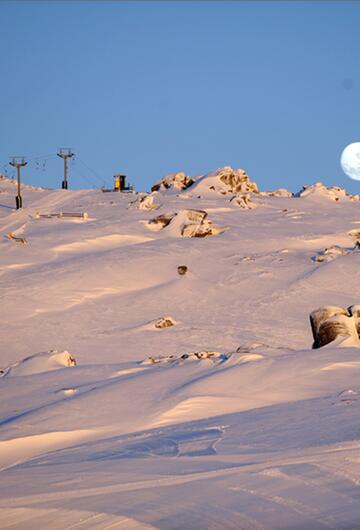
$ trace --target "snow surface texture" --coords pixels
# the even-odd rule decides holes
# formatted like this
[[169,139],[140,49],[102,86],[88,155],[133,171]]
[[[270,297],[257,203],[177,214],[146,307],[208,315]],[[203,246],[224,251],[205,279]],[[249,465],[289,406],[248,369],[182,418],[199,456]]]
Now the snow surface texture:
[[[149,195],[23,188],[23,210],[14,211],[16,184],[0,179],[0,279],[1,285],[0,354],[0,529],[192,529],[290,530],[353,529],[360,528],[360,398],[360,352],[355,340],[349,348],[335,341],[313,351],[309,314],[317,308],[349,308],[358,330],[359,315],[360,252],[336,252],[336,259],[320,262],[313,259],[326,248],[350,249],[360,234],[360,206],[342,190],[333,193],[316,184],[298,198],[285,191],[262,194],[240,169],[222,168],[190,184],[181,176]],[[182,237],[181,231],[190,211],[206,212],[213,225],[228,229],[211,237]],[[156,216],[179,213],[158,231],[148,230],[147,223]],[[240,207],[236,200],[245,195],[254,208]],[[56,216],[58,212],[87,213],[86,217]]]

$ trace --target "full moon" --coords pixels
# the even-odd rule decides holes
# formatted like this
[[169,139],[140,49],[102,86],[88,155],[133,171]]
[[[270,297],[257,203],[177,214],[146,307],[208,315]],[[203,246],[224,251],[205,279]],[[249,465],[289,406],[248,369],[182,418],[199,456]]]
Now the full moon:
[[349,144],[343,151],[341,155],[340,163],[343,170],[345,174],[349,176],[352,179],[356,180],[360,180],[360,142],[354,142],[356,143]]

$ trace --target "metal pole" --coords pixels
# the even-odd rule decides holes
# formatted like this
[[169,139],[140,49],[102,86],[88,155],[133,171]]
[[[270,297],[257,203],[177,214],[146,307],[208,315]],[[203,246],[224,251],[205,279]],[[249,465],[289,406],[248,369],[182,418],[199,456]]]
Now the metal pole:
[[68,189],[67,176],[67,157],[66,155],[63,157],[64,161],[64,174],[63,189]]
[[17,194],[16,203],[17,209],[22,208],[21,186],[20,179],[20,170],[21,164],[18,164],[16,165],[17,169]]
[[17,171],[17,188],[16,205],[16,209],[18,209],[22,208],[21,186],[20,172],[21,168],[22,167],[26,165],[27,163],[24,158],[25,157],[13,157],[11,162],[9,163],[14,167],[16,167]]

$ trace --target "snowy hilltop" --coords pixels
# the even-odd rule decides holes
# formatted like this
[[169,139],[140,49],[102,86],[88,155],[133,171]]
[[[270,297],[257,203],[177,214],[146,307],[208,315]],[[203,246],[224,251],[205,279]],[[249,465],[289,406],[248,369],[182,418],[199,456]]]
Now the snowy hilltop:
[[1,286],[0,349],[0,528],[48,529],[193,529],[354,529],[359,527],[360,436],[358,426],[360,407],[360,295],[359,291],[360,237],[359,195],[348,195],[345,190],[316,183],[295,194],[287,190],[261,190],[245,171],[227,166],[198,177],[174,172],[155,182],[149,193],[107,193],[91,190],[54,190],[23,187],[23,208],[15,211],[16,184],[4,178],[0,179],[0,280]]

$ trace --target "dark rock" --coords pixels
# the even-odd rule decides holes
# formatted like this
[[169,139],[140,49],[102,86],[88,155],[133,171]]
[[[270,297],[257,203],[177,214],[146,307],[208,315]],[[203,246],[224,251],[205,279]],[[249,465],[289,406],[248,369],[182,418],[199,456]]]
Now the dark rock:
[[182,266],[178,266],[177,269],[179,275],[185,275],[187,273],[188,269],[188,267],[184,265],[180,265]]

